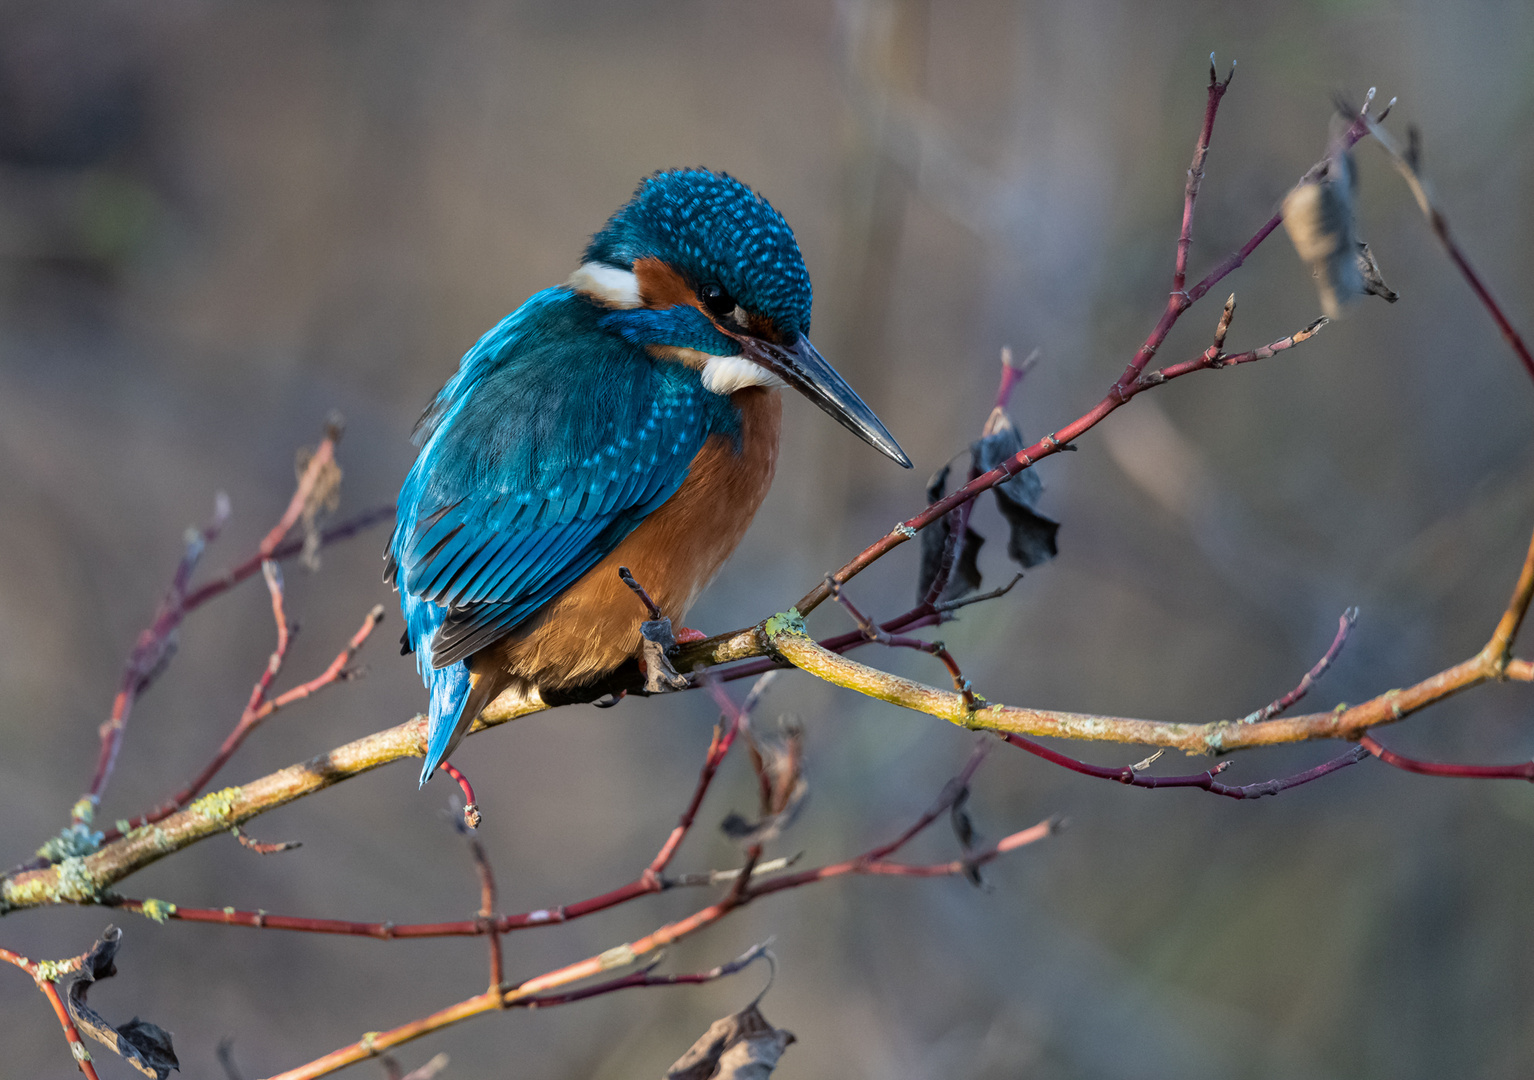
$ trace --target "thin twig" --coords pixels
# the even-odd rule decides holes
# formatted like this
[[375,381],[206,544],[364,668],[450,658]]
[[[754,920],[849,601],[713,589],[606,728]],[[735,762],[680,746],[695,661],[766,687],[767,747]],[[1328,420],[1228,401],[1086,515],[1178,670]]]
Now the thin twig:
[[[291,636],[279,636],[278,646],[256,684],[241,718],[210,761],[192,781],[154,809],[128,820],[129,829],[134,829],[160,821],[190,804],[223,768],[255,727],[286,706],[309,697],[324,687],[354,677],[354,671],[347,667],[385,615],[383,605],[376,605],[365,617],[361,625],[331,663],[320,675],[269,700],[265,696],[272,679],[280,668]],[[282,610],[280,574],[275,581],[271,575],[267,578],[279,627],[286,625]],[[124,834],[119,828],[113,828],[103,833],[103,843],[119,839]]]
[[577,990],[559,994],[544,994],[521,998],[511,1003],[518,1007],[532,1008],[568,1004],[625,989],[654,986],[693,985],[710,982],[737,973],[758,959],[772,955],[767,952],[770,941],[758,944],[734,960],[703,972],[671,975],[656,975],[651,973],[664,957],[658,956],[639,971],[607,982],[594,984]]
[[852,604],[841,585],[828,575],[826,583],[833,596],[847,611],[858,625],[860,633],[867,639],[894,648],[905,648],[923,652],[938,658],[948,671],[956,689],[962,696],[968,709],[972,712],[979,704],[969,681],[963,674],[956,660],[941,642],[931,642],[907,636],[893,635],[886,631]]
[[1037,346],[1020,362],[1015,362],[1011,348],[1004,345],[1001,350],[1001,361],[1002,373],[993,408],[1007,409],[1014,390],[1026,375],[1038,362],[1042,354],[1042,348]]
[[1534,355],[1493,296],[1453,237],[1447,219],[1433,198],[1430,187],[1420,170],[1420,138],[1416,129],[1411,129],[1408,148],[1403,151],[1391,135],[1379,122],[1364,117],[1368,132],[1385,150],[1405,180],[1435,236],[1496,324],[1504,339],[1517,356],[1530,377],[1534,379]]
[[242,846],[259,854],[264,855],[276,854],[301,847],[302,843],[298,841],[267,843],[259,842],[249,836],[237,826],[230,830]]
[[1429,762],[1404,756],[1387,749],[1370,735],[1365,735],[1359,740],[1361,749],[1388,764],[1402,770],[1423,775],[1447,777],[1494,779],[1498,778],[1519,779],[1534,781],[1534,761],[1511,765],[1477,765]]
[[7,949],[0,948],[0,960],[14,965],[33,977],[34,982],[47,999],[59,1022],[74,1061],[87,1080],[99,1080],[88,1049],[85,1045],[53,981],[62,975],[80,969],[86,956],[75,957],[66,962],[44,966]]
[[1357,607],[1349,607],[1339,618],[1338,628],[1333,640],[1323,655],[1311,669],[1305,673],[1298,684],[1286,694],[1243,719],[1243,723],[1253,723],[1270,719],[1281,714],[1304,697],[1317,680],[1322,677],[1339,655],[1357,620],[1358,612]]
[[211,519],[202,529],[189,532],[182,556],[167,594],[163,597],[149,626],[141,632],[125,664],[108,718],[99,729],[101,747],[95,771],[86,793],[71,812],[75,824],[88,823],[111,777],[126,726],[136,701],[168,660],[175,632],[191,605],[186,592],[191,576],[208,545],[216,539],[229,516],[228,497],[219,492]]
[[504,985],[503,958],[499,931],[496,924],[497,889],[494,874],[487,854],[478,839],[468,834],[469,826],[465,823],[465,835],[480,885],[481,897],[478,920],[488,941],[489,969],[489,990],[499,992]]
[[1185,190],[1182,224],[1177,246],[1173,285],[1173,293],[1181,293],[1185,284],[1195,204],[1204,176],[1204,170],[1217,109],[1235,73],[1235,63],[1223,81],[1218,78],[1214,56],[1211,52],[1205,116],[1195,148]]
[[[108,718],[100,727],[101,747],[94,775],[84,796],[77,802],[71,818],[75,824],[86,823],[99,803],[112,774],[126,726],[136,700],[168,661],[175,633],[187,614],[256,572],[266,561],[279,561],[303,552],[306,540],[282,541],[301,515],[323,469],[334,464],[334,446],[340,427],[332,423],[306,468],[286,512],[249,559],[195,590],[189,591],[190,580],[207,546],[216,539],[229,515],[228,497],[219,492],[212,518],[204,528],[191,533],[167,594],[162,600],[149,626],[141,632],[127,661]],[[348,537],[394,514],[393,506],[375,508],[313,536],[312,546],[318,548]]]
[[438,767],[458,784],[466,801],[462,811],[462,820],[465,827],[470,830],[477,829],[482,819],[474,790],[468,778],[448,761],[443,760]]
[[1118,768],[1093,765],[1068,756],[1020,735],[1006,734],[1001,737],[1007,742],[1055,764],[1082,774],[1115,781],[1128,786],[1147,788],[1196,788],[1241,801],[1278,793],[1322,777],[1364,759],[1369,754],[1361,747],[1354,747],[1342,755],[1310,770],[1288,777],[1239,786],[1220,783],[1214,778],[1229,769],[1232,762],[1224,761],[1201,773],[1179,776],[1148,776],[1139,770],[1149,763]]

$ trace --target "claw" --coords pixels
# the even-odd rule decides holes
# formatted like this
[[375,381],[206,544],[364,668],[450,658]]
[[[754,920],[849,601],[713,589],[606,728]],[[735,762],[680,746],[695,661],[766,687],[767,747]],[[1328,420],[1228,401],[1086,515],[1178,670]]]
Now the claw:
[[671,664],[668,653],[676,648],[677,643],[668,618],[663,617],[659,619],[646,621],[641,624],[642,647],[641,668],[645,676],[645,689],[649,694],[686,688],[689,684],[686,678],[680,675]]

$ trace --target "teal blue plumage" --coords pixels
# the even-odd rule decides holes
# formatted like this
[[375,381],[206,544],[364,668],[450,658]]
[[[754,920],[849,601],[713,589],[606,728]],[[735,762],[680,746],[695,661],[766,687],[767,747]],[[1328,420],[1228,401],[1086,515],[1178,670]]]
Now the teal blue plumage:
[[422,451],[402,487],[386,573],[401,594],[408,643],[433,694],[432,716],[453,715],[469,685],[463,660],[513,629],[596,564],[682,484],[694,457],[711,433],[732,434],[739,422],[728,399],[705,391],[695,370],[654,359],[602,321],[607,311],[559,287],[537,294],[478,341],[425,415],[418,430]]

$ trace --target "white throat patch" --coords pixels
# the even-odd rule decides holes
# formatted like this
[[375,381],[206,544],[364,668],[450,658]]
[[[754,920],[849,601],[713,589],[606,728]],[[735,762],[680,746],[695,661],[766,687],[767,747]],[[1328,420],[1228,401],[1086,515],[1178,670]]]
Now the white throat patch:
[[706,389],[719,395],[728,395],[738,390],[754,386],[773,388],[782,388],[787,385],[772,372],[743,356],[709,356],[702,368],[701,379]]
[[567,283],[571,288],[591,295],[612,307],[621,308],[637,308],[641,303],[636,275],[632,271],[620,269],[596,262],[586,262],[572,274]]

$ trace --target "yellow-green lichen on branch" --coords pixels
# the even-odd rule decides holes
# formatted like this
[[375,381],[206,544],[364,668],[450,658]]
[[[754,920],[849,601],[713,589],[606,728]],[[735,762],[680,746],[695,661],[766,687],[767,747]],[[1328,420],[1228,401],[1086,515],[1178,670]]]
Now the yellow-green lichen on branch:
[[152,898],[147,898],[141,903],[140,914],[162,925],[169,919],[175,915],[178,909],[175,903]]
[[763,629],[769,640],[774,640],[781,635],[788,634],[803,636],[807,635],[804,620],[796,606],[785,612],[781,612],[770,617],[763,623]]
[[86,857],[72,856],[62,860],[52,868],[52,873],[33,876],[19,881],[7,880],[0,884],[0,915],[15,909],[51,903],[70,903],[87,904],[99,902],[105,895],[104,882],[98,880],[89,868]]
[[104,833],[91,829],[90,822],[86,820],[66,827],[56,836],[50,839],[37,849],[36,854],[50,862],[57,863],[68,857],[88,855],[98,850],[104,838]]
[[53,961],[47,960],[37,962],[34,977],[39,983],[54,983],[64,976],[79,969],[79,957],[62,960]]
[[219,791],[210,793],[201,797],[188,806],[188,812],[199,815],[215,823],[222,825],[238,824],[231,819],[235,805],[243,793],[241,788],[229,787]]

